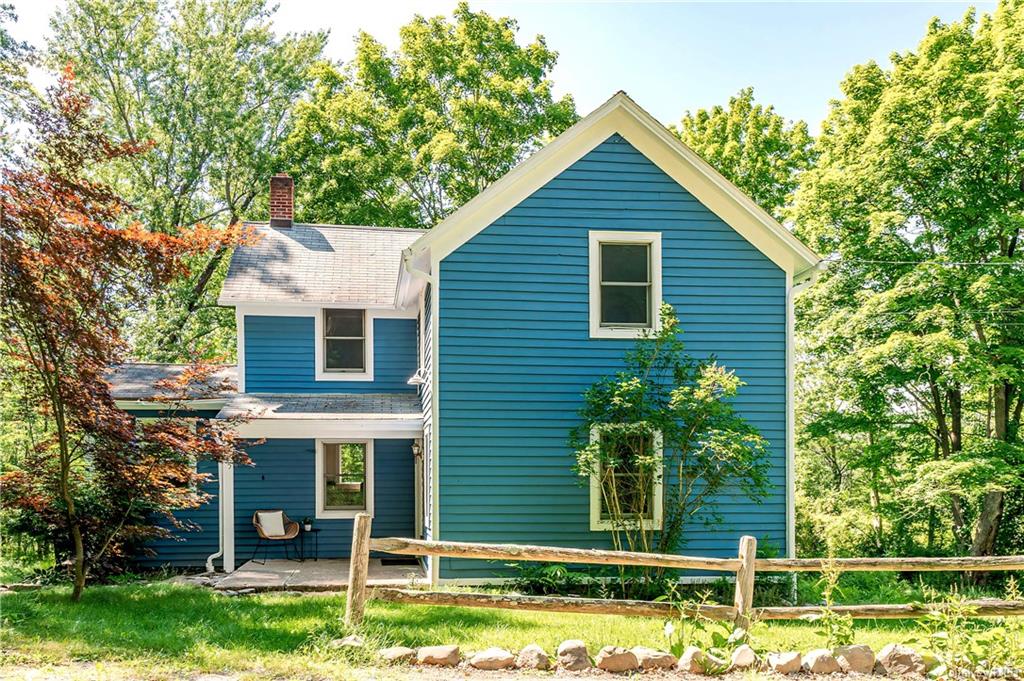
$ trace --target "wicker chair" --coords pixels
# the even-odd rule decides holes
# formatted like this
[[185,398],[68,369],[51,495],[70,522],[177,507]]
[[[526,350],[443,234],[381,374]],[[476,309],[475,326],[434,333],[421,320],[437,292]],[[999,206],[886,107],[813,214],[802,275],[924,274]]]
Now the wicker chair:
[[[269,509],[267,510],[258,510],[253,513],[252,522],[257,532],[258,541],[250,561],[265,564],[269,547],[275,542],[282,542],[287,560],[298,560],[292,558],[289,547],[299,535],[300,527],[298,523],[289,519],[286,513],[280,509]],[[269,535],[260,522],[260,514],[273,513],[281,512],[284,529],[284,533],[279,535]],[[262,562],[255,560],[261,546],[264,550],[264,558]]]

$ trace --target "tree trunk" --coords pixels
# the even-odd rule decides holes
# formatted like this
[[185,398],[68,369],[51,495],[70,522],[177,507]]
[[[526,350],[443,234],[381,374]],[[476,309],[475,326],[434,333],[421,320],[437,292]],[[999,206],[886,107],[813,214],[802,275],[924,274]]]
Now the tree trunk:
[[975,527],[974,538],[971,547],[971,556],[985,556],[994,555],[996,541],[1004,506],[1004,493],[1000,491],[986,493],[983,499],[981,508]]
[[872,523],[875,534],[875,548],[878,555],[884,555],[884,531],[883,520],[881,514],[880,496],[878,482],[877,470],[872,470],[871,479],[871,488],[870,505],[873,515],[873,519]]
[[[951,425],[947,420],[942,394],[937,384],[929,379],[929,388],[933,403],[933,407],[936,423],[936,434],[938,453],[944,458],[948,458],[957,452],[962,446],[960,423],[959,419],[953,417]],[[954,538],[960,552],[966,551],[969,545],[968,531],[962,501],[958,495],[952,494],[950,498],[950,504]],[[962,417],[959,409],[954,410],[951,403],[951,416]],[[946,391],[947,398],[955,391]]]
[[[1000,491],[992,491],[985,494],[976,524],[971,549],[971,555],[980,556],[993,555],[1004,508],[1004,493]],[[1004,382],[994,387],[993,395],[993,434],[996,440],[1006,441],[1008,437],[1009,411],[1009,394],[1012,386]]]
[[175,328],[171,329],[159,344],[158,349],[163,352],[176,350],[182,339],[184,328],[200,305],[212,278],[228,251],[228,246],[219,246],[209,260],[190,291],[184,305],[184,309],[180,315],[179,322]]
[[962,394],[959,388],[947,390],[947,397],[949,408],[949,423],[950,449],[953,454],[960,452],[963,446],[962,437],[962,427],[963,423],[962,410]]
[[85,585],[85,552],[81,524],[77,514],[73,496],[71,492],[71,468],[72,460],[69,442],[70,436],[65,418],[64,404],[58,386],[60,382],[59,374],[54,374],[49,397],[54,408],[54,421],[57,431],[60,472],[58,484],[61,497],[65,505],[65,512],[74,553],[73,560],[73,588],[71,599],[74,603],[80,601]]
[[936,512],[934,507],[930,507],[928,514],[927,545],[927,549],[928,555],[932,555],[934,548],[936,529]]
[[71,534],[74,545],[73,588],[71,599],[74,603],[80,601],[85,585],[86,574],[85,571],[85,558],[84,545],[80,525],[76,519],[74,523],[71,527]]
[[85,586],[85,553],[80,521],[77,516],[74,501],[70,491],[70,460],[66,448],[66,443],[61,443],[61,463],[60,492],[65,505],[69,532],[73,547],[73,588],[71,599],[75,602],[79,601]]

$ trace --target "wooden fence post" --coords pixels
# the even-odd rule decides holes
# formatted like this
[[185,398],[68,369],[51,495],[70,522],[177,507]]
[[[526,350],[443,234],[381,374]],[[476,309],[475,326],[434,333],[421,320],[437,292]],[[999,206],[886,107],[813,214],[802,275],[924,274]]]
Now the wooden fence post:
[[358,626],[363,619],[367,583],[369,556],[369,542],[371,531],[371,516],[366,513],[358,513],[355,518],[353,530],[348,589],[344,622],[346,626],[353,627]]
[[738,556],[740,565],[736,573],[736,579],[734,605],[736,610],[736,626],[746,628],[750,627],[750,614],[752,610],[754,585],[755,567],[757,540],[752,536],[744,536],[740,538]]

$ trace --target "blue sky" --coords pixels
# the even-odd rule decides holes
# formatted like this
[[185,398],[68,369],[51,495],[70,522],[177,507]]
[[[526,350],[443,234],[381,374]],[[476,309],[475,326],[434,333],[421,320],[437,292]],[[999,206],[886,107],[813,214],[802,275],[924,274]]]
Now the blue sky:
[[[784,3],[692,2],[545,2],[473,1],[473,7],[518,19],[524,42],[539,33],[561,54],[552,76],[559,93],[571,92],[584,115],[621,88],[664,123],[676,122],[684,111],[726,102],[737,90],[750,84],[761,102],[774,104],[782,116],[807,120],[816,132],[831,98],[839,96],[839,80],[854,65],[871,59],[886,62],[891,52],[915,48],[932,16],[956,21],[972,3],[980,12],[993,10],[995,2],[794,2]],[[335,0],[281,0],[274,24],[281,31],[331,29],[328,57],[346,60],[352,53],[352,37],[363,28],[390,46],[397,44],[398,28],[414,14],[449,14],[454,0]],[[21,20],[14,30],[17,36],[39,45],[44,40],[48,17],[60,3],[56,0],[13,0]]]

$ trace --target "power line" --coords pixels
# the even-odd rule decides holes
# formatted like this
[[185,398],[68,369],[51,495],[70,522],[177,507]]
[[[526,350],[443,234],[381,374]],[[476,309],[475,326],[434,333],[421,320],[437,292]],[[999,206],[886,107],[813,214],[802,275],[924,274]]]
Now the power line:
[[849,264],[882,264],[905,265],[932,265],[946,267],[1024,267],[1024,261],[1006,262],[968,262],[946,261],[916,260],[886,260],[864,259],[848,259],[840,257],[825,258],[822,262],[826,263]]

